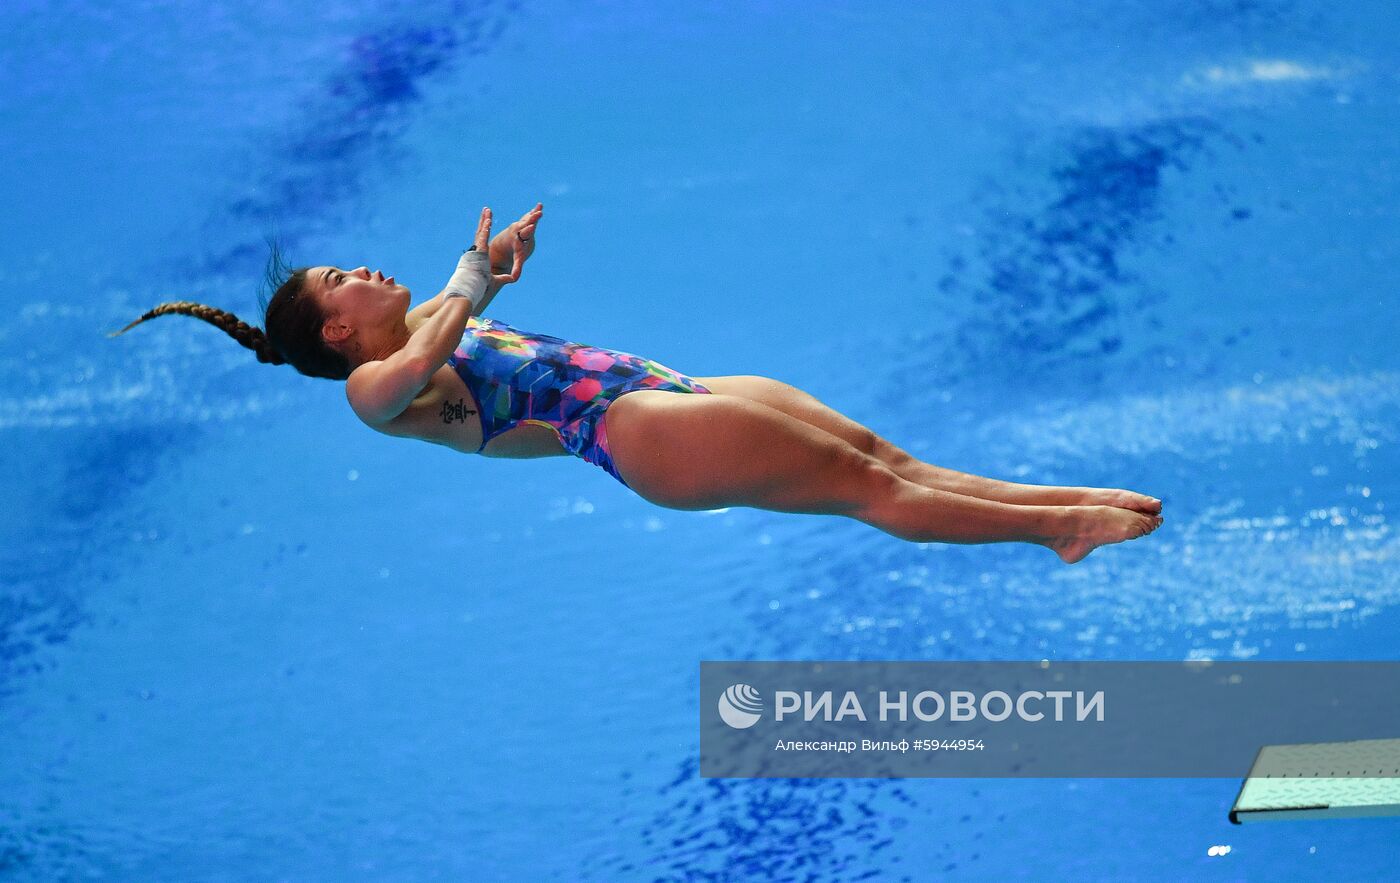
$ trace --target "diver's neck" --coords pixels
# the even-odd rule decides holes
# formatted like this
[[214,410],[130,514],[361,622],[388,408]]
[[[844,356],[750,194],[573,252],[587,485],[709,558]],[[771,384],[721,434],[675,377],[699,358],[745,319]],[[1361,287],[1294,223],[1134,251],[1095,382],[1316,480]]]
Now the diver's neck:
[[382,344],[376,347],[364,356],[364,361],[382,361],[394,353],[404,348],[412,334],[412,330],[406,324],[402,324],[384,339]]

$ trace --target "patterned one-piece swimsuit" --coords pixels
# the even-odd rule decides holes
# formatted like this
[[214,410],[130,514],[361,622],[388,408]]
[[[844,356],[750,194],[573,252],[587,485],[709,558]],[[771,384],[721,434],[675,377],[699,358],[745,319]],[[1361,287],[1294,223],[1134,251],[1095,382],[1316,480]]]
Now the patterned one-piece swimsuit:
[[483,439],[480,451],[491,439],[522,423],[534,423],[554,428],[563,446],[572,454],[601,467],[627,486],[612,462],[603,415],[610,403],[625,393],[645,389],[698,393],[712,392],[696,380],[642,356],[568,341],[548,335],[527,332],[495,319],[471,317],[458,348],[447,360],[469,389],[479,405]]

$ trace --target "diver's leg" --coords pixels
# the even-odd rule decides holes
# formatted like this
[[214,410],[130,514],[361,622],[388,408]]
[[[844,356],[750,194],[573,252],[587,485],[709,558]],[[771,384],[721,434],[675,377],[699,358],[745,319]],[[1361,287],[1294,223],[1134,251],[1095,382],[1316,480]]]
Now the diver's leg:
[[1048,546],[1068,562],[1078,561],[1099,545],[1131,539],[1155,529],[1159,519],[1125,509],[1105,506],[1036,506],[1011,504],[953,493],[907,481],[879,460],[831,433],[768,406],[743,397],[640,390],[623,395],[610,404],[604,418],[612,461],[630,488],[649,501],[672,508],[692,510],[747,506],[785,512],[841,515],[859,520],[900,538],[918,542],[980,543],[1019,541]]
[[957,471],[922,461],[878,435],[868,428],[828,406],[809,393],[782,381],[759,375],[731,375],[693,378],[716,393],[741,396],[767,405],[843,438],[857,448],[876,457],[905,479],[929,487],[990,500],[1027,505],[1109,505],[1155,514],[1161,511],[1161,501],[1146,495],[1121,489],[1035,485],[1009,482]]

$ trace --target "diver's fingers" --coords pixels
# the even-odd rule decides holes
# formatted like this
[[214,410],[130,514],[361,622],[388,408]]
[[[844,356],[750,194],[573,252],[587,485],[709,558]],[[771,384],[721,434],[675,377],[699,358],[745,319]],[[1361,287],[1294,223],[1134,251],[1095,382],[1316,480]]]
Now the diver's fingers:
[[476,248],[483,251],[487,250],[489,246],[489,238],[492,220],[491,215],[491,209],[484,206],[480,219],[475,241]]
[[516,250],[514,256],[514,260],[511,272],[506,274],[497,274],[493,276],[494,281],[501,285],[508,284],[517,281],[520,277],[524,260],[524,256],[522,250]]

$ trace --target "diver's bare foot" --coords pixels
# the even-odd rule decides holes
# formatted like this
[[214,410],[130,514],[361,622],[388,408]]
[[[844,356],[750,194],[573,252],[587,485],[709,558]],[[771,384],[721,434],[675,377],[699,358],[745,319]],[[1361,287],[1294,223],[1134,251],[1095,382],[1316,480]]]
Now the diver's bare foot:
[[1086,488],[1076,505],[1089,506],[1109,506],[1137,511],[1152,515],[1159,515],[1162,510],[1161,500],[1143,494],[1120,489],[1098,488]]
[[1159,527],[1163,518],[1126,508],[1106,505],[1067,507],[1065,519],[1066,533],[1045,543],[1066,563],[1072,564],[1081,560],[1099,546],[1121,542],[1143,536]]

